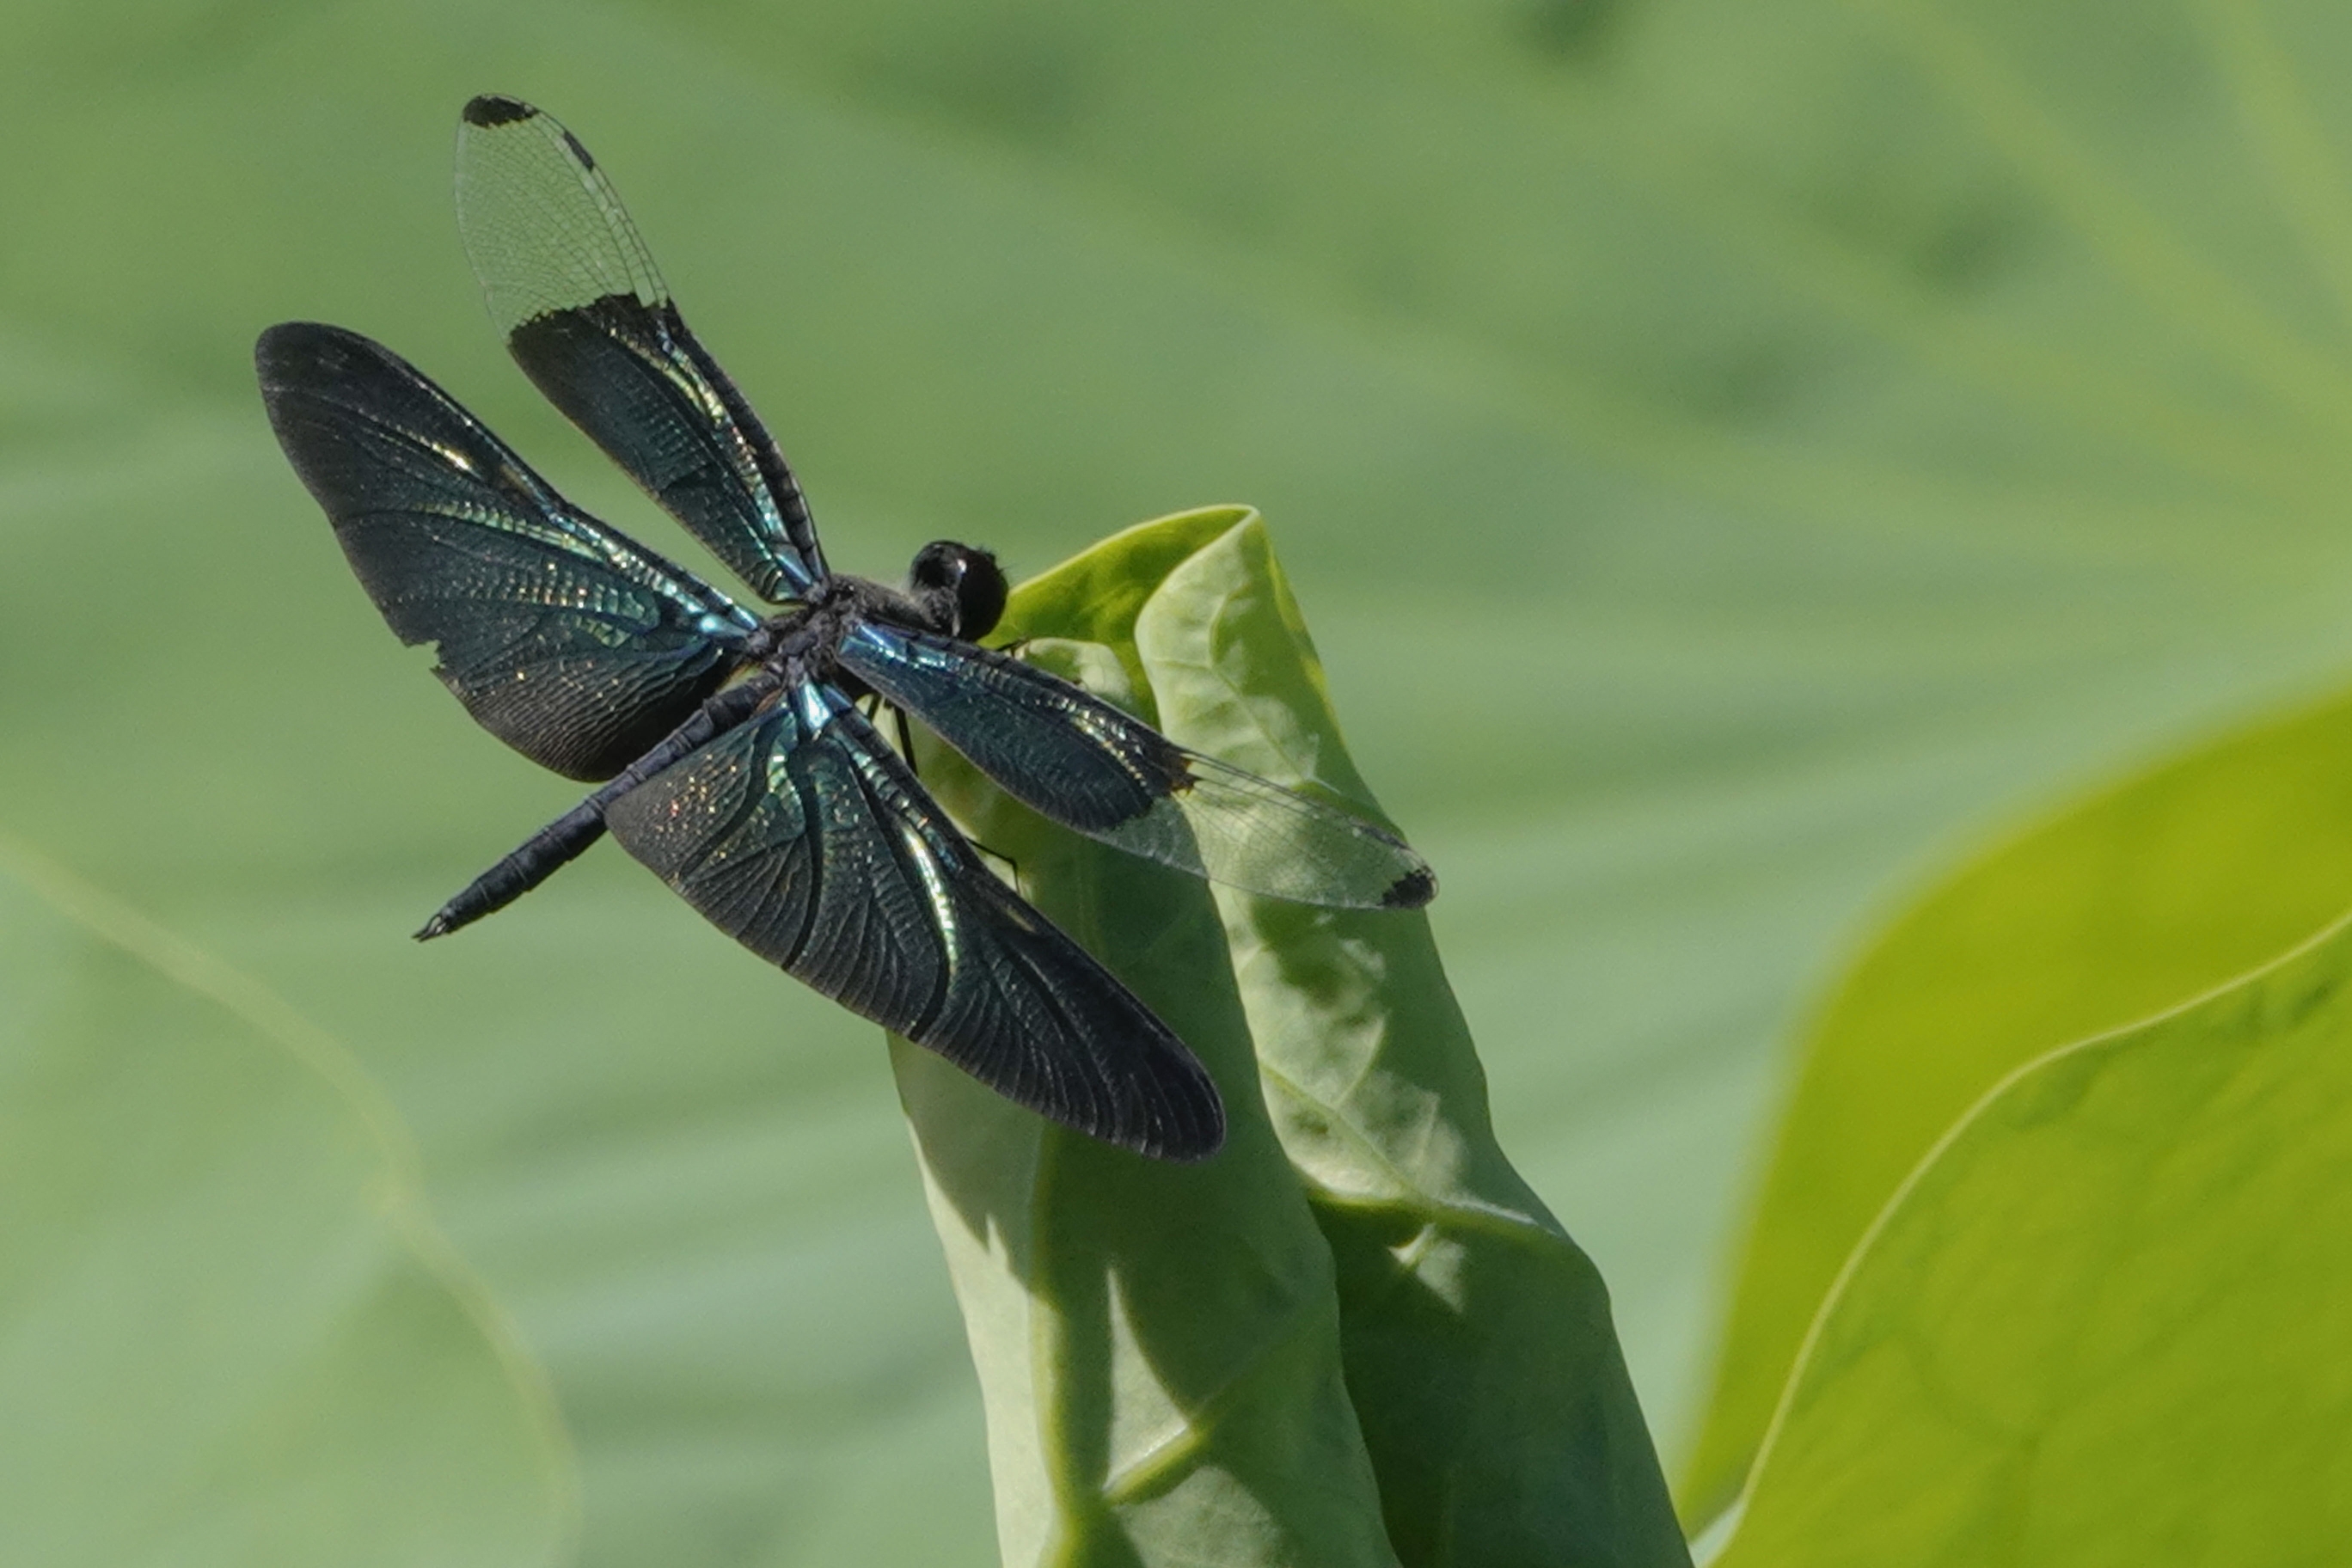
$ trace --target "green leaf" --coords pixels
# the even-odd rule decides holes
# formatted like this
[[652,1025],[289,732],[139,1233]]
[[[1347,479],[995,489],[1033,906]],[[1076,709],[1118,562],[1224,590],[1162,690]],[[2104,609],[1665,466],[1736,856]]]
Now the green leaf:
[[[1219,889],[1217,896],[1274,1121],[1336,1259],[1348,1384],[1377,1471],[1390,1536],[1406,1564],[1685,1564],[1688,1558],[1622,1359],[1601,1276],[1504,1155],[1490,1124],[1485,1076],[1422,912],[1318,910]],[[1166,734],[1193,748],[1379,818],[1377,805],[1346,753],[1316,652],[1262,522],[1252,514],[1179,563],[1138,615],[1132,636]]]
[[2352,1514],[2352,1383],[2342,1355],[2345,1304],[2352,1292],[2352,925],[2340,925],[2263,972],[2155,1020],[2052,1054],[2011,1075],[1945,1139],[1871,1229],[1832,1290],[1775,1420],[1722,1567],[1980,1562],[2069,1568],[2090,1564],[2321,1564],[2340,1561]]
[[1840,1266],[1901,1181],[1960,1113],[2012,1069],[2057,1046],[2129,1023],[2252,969],[2336,916],[2352,900],[2352,699],[2233,735],[2119,785],[1969,864],[1905,912],[1841,984],[1813,1033],[1744,1258],[1717,1390],[1685,1495],[1694,1519],[1710,1518],[1739,1486],[1813,1314]]
[[[1196,1167],[1152,1162],[1070,1132],[1006,1102],[928,1053],[897,1040],[892,1053],[985,1397],[1002,1554],[1005,1563],[1393,1564],[1371,1469],[1344,1383],[1331,1260],[1255,1092],[1251,1036],[1208,888],[1197,879],[1077,837],[997,793],[952,753],[935,744],[920,750],[923,778],[984,845],[1011,860],[1035,905],[1104,961],[1194,1049],[1220,1084],[1230,1123],[1225,1148]],[[1214,511],[1132,530],[1014,595],[1004,626],[1034,652],[1149,716],[1114,649],[1069,634],[1104,631],[1136,592],[1094,593],[1108,582],[1158,586],[1150,572],[1236,516]]]
[[[1324,910],[1215,890],[1221,931],[1203,887],[1045,826],[934,747],[923,773],[980,837],[1018,864],[1024,888],[1151,1002],[1216,1070],[1235,1124],[1233,1143],[1203,1170],[1174,1171],[1103,1149],[1002,1104],[911,1047],[897,1053],[987,1399],[1005,1561],[1076,1561],[1110,1538],[1151,1562],[1401,1561],[1404,1563],[1670,1564],[1687,1561],[1593,1268],[1503,1158],[1487,1121],[1484,1077],[1419,912]],[[1229,507],[1181,515],[1129,530],[1015,592],[1004,635],[1195,748],[1379,816],[1343,748],[1303,621],[1255,512]]]
[[575,1503],[570,1449],[543,1376],[498,1308],[432,1225],[404,1130],[345,1053],[269,995],[48,862],[0,840],[0,1561],[58,1565],[474,1564],[507,1568],[568,1558]]

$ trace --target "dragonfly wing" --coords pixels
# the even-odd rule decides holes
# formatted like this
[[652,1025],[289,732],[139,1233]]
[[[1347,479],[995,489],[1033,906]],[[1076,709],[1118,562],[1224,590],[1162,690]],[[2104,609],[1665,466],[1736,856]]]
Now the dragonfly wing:
[[268,413],[292,466],[324,510],[360,581],[404,643],[436,645],[439,675],[481,724],[540,764],[578,780],[614,775],[681,722],[726,679],[754,619],[722,594],[567,503],[497,437],[424,375],[381,344],[340,328],[295,321],[268,329],[257,344],[257,364]]
[[738,389],[687,328],[652,259],[605,175],[580,143],[551,117],[509,98],[480,97],[465,108],[458,142],[457,205],[461,236],[492,315],[513,356],[546,396],[760,595],[772,600],[802,598],[826,573],[806,503],[781,453]]
[[1434,875],[1423,858],[1387,830],[1282,785],[1184,748],[1088,692],[1008,655],[927,632],[868,624],[856,628],[840,650],[843,664],[889,700],[917,716],[1008,793],[1054,821],[1121,848],[1253,893],[1333,907],[1419,907],[1435,893]]
[[622,796],[605,811],[611,834],[705,916],[750,949],[856,1012],[937,1052],[1009,1099],[1083,1132],[1155,1157],[1193,1161],[1213,1152],[1223,1140],[1223,1110],[1213,1082],[1185,1045],[1115,977],[990,873],[902,763],[836,691],[803,683],[761,715]]

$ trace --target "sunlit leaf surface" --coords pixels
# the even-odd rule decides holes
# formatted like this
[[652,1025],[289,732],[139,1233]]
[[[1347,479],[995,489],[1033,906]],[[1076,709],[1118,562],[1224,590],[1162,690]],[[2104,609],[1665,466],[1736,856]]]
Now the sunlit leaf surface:
[[1899,919],[1843,983],[1809,1040],[1801,1079],[1787,1114],[1739,1279],[1718,1385],[1685,1498],[1691,1513],[1708,1518],[1736,1492],[1822,1298],[1869,1222],[1943,1131],[2004,1075],[2049,1049],[2142,1018],[2262,964],[2352,905],[2352,705],[2338,701],[2218,742],[2106,792],[1969,864]]
[[2352,1513],[2352,1385],[2342,1353],[2343,1305],[2352,1284],[2352,928],[2339,927],[2271,968],[2169,1016],[2040,1059],[2005,1081],[1922,1166],[1860,1248],[1812,1336],[1765,1448],[1723,1568],[1998,1562],[2031,1568],[2102,1564],[2325,1563],[2337,1560]]
[[41,0],[15,7],[0,64],[0,794],[14,828],[261,977],[359,1053],[416,1130],[436,1207],[549,1365],[583,1458],[585,1562],[983,1563],[993,1550],[977,1393],[874,1034],[736,951],[620,857],[595,855],[499,920],[423,951],[404,933],[572,795],[482,735],[383,632],[264,429],[247,360],[264,324],[321,317],[383,337],[465,398],[583,502],[675,552],[681,543],[503,363],[454,238],[447,169],[457,106],[478,90],[520,92],[559,111],[614,174],[690,317],[793,454],[837,563],[887,576],[932,536],[992,543],[1024,577],[1134,519],[1231,498],[1261,504],[1314,627],[1356,758],[1444,881],[1432,920],[1492,1079],[1501,1143],[1608,1279],[1633,1377],[1669,1450],[1687,1447],[1705,1377],[1714,1280],[1776,1083],[1775,1037],[1870,908],[1937,846],[2259,700],[2329,684],[2352,654],[2343,195],[2348,28],[2332,5],[1489,0],[1475,4],[570,5],[101,8]]

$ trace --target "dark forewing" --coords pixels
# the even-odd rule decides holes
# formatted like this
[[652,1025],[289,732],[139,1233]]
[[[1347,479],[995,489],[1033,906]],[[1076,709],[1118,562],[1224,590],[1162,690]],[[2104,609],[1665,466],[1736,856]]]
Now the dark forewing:
[[736,387],[686,328],[647,251],[610,184],[584,149],[553,119],[512,99],[483,96],[467,104],[460,125],[457,204],[463,241],[495,321],[515,358],[541,390],[629,474],[759,594],[772,600],[802,597],[826,572],[805,502],[778,449]]
[[855,630],[840,650],[843,663],[887,700],[916,715],[1007,792],[1051,819],[1114,846],[1253,893],[1336,907],[1419,907],[1434,895],[1434,875],[1415,852],[1382,828],[1265,779],[1187,750],[1083,689],[1012,657],[932,634],[868,624]]
[[715,924],[829,997],[940,1054],[1007,1098],[1081,1131],[1152,1156],[1186,1160],[1212,1154],[1223,1139],[1223,1108],[1206,1071],[1162,1022],[1084,951],[996,879],[863,718],[827,688],[803,684],[789,690],[775,707],[618,799],[605,813],[611,834]]
[[358,577],[403,642],[437,644],[438,674],[483,725],[540,764],[579,780],[608,778],[661,739],[723,682],[754,619],[715,589],[570,506],[502,443],[425,377],[382,345],[337,327],[295,322],[270,328],[257,344],[257,364],[268,413],[292,465],[326,512]]

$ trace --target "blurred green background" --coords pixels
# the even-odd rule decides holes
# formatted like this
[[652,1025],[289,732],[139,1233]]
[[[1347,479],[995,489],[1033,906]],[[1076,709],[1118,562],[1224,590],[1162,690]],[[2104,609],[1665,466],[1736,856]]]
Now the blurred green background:
[[1671,1466],[1697,1431],[1724,1277],[1808,998],[1905,889],[2016,815],[2237,719],[2341,684],[2352,665],[2352,531],[2341,524],[2352,399],[2352,23],[2322,4],[1843,0],[1274,0],[1251,5],[1031,4],[12,5],[0,64],[0,826],[286,1001],[356,1058],[415,1140],[424,1197],[551,1381],[577,1452],[583,1562],[985,1563],[994,1554],[976,1394],[876,1032],[747,958],[617,854],[598,853],[509,914],[428,951],[405,941],[425,913],[575,795],[486,739],[384,632],[267,433],[247,357],[263,325],[311,316],[380,336],[444,382],[589,509],[697,558],[505,363],[454,237],[448,161],[457,106],[478,90],[523,95],[561,115],[613,173],[690,317],[793,456],[838,567],[887,577],[934,536],[990,543],[1025,576],[1134,520],[1214,500],[1262,506],[1322,649],[1358,763],[1444,879],[1435,926],[1489,1069],[1503,1142],[1608,1275],[1633,1370]]

